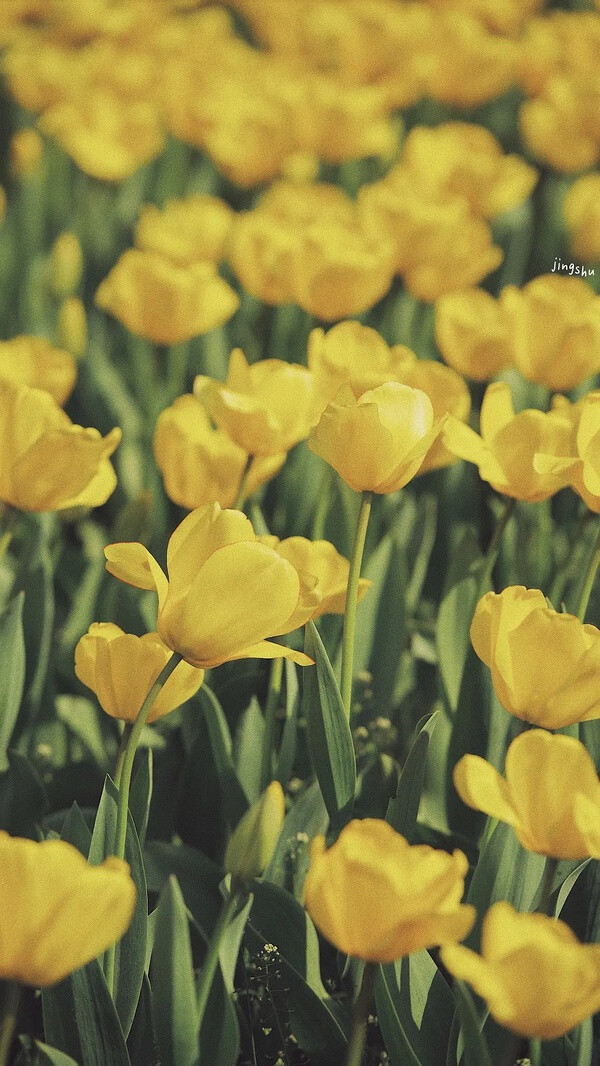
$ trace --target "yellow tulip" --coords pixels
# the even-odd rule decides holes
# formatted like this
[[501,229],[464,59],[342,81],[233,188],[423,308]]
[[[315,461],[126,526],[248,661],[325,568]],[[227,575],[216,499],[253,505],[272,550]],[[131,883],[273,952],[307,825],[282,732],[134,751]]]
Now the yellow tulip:
[[168,578],[152,555],[139,543],[108,544],[105,551],[109,573],[138,588],[155,590],[158,595],[158,632],[164,643],[193,666],[204,670],[238,658],[289,658],[303,666],[311,663],[309,657],[263,638],[288,632],[285,625],[297,609],[300,593],[300,579],[294,567],[269,547],[260,543],[248,519],[239,511],[223,510],[215,503],[191,512],[172,534],[167,547]]
[[511,585],[499,594],[487,593],[478,603],[470,630],[472,643],[477,655],[491,669],[494,688],[500,702],[510,714],[536,725],[555,730],[578,722],[600,718],[600,632],[595,626],[581,623],[574,615],[556,612],[549,607],[541,591]]
[[314,419],[314,383],[312,375],[306,368],[277,359],[265,359],[249,366],[241,349],[232,351],[226,383],[222,383],[202,376],[197,377],[194,384],[194,392],[218,427],[249,455],[272,456],[286,452],[298,442],[307,437]]
[[369,491],[383,494],[397,492],[416,475],[423,463],[427,453],[442,430],[443,420],[435,422],[431,401],[422,391],[394,382],[390,382],[362,394],[358,401],[350,388],[341,391],[335,402],[327,406],[309,439],[309,448],[328,462],[351,488],[358,492]]
[[596,262],[600,260],[600,174],[592,173],[577,179],[571,186],[566,196],[563,207],[564,217],[569,236],[569,243],[572,254],[585,262]]
[[282,830],[285,814],[285,800],[282,788],[278,781],[273,781],[254,804],[249,809],[238,824],[227,846],[224,864],[225,870],[236,880],[250,880],[260,876],[269,863]]
[[198,194],[177,200],[170,200],[162,210],[153,205],[143,207],[135,231],[135,242],[138,248],[159,254],[184,267],[197,260],[216,262],[221,260],[227,238],[233,219],[232,209],[222,200],[216,197]]
[[535,157],[561,173],[572,174],[595,166],[600,156],[600,146],[594,126],[594,110],[591,106],[589,75],[587,71],[584,77],[574,77],[564,73],[555,74],[546,81],[539,94],[533,99],[525,101],[521,106],[519,118],[522,138],[527,150]]
[[135,903],[136,891],[126,863],[111,856],[101,866],[91,866],[71,844],[57,840],[40,843],[9,836],[0,831],[0,889],[4,903],[3,913],[5,925],[0,938],[0,976],[5,979],[35,986],[52,985],[101,954],[124,934],[130,924]]
[[[295,625],[290,625],[290,630],[304,624],[310,618],[314,619],[326,614],[343,614],[346,606],[346,595],[350,564],[327,540],[311,541],[303,537],[291,537],[280,541],[275,536],[262,536],[260,541],[269,545],[283,558],[288,560],[299,574],[301,582],[301,594],[299,603],[294,617],[298,619]],[[358,601],[362,599],[372,584],[371,580],[359,579],[358,590]]]
[[30,128],[23,128],[12,136],[9,147],[11,168],[12,174],[19,179],[26,179],[39,171],[43,157],[43,141],[36,129]]
[[533,279],[521,289],[511,286],[504,287],[500,296],[500,304],[510,332],[514,364],[526,379],[556,391],[568,391],[600,370],[600,298],[581,278],[547,274]]
[[214,264],[207,262],[195,262],[187,266],[179,266],[154,253],[130,248],[122,256],[96,292],[96,303],[115,317],[133,333],[159,344],[172,345],[210,331],[226,322],[237,309],[239,300],[232,288],[218,275]]
[[53,244],[50,259],[50,277],[52,290],[56,296],[69,296],[75,293],[81,281],[83,270],[83,254],[78,238],[74,233],[65,231],[58,236]]
[[[148,633],[140,637],[126,633],[112,623],[93,623],[86,634],[80,639],[75,649],[75,672],[80,681],[95,693],[103,710],[112,717],[132,723],[136,720],[143,702],[172,653],[163,643],[157,633]],[[152,722],[169,713],[192,697],[202,685],[204,672],[181,661],[165,683],[153,705],[147,720]]]
[[96,507],[106,502],[116,486],[116,476],[109,459],[121,440],[121,430],[115,427],[104,439],[96,429],[75,426],[48,393],[0,380],[0,439],[3,443],[0,465],[0,500],[21,510],[34,512],[64,510],[79,506]]
[[539,914],[519,914],[508,903],[501,901],[490,906],[483,923],[481,956],[461,945],[446,945],[440,950],[443,963],[456,978],[468,982],[487,1003],[492,1015],[500,1025],[522,1036],[550,1040],[561,1037],[600,1008],[600,946],[580,943],[573,932],[564,922]]
[[60,305],[57,322],[57,329],[58,339],[65,349],[75,357],[80,358],[85,354],[88,338],[86,313],[84,303],[79,297],[69,296],[64,299]]
[[535,457],[540,453],[561,457],[571,455],[572,424],[566,416],[558,411],[544,412],[529,409],[515,414],[509,385],[503,381],[488,385],[483,401],[480,418],[481,436],[460,421],[450,417],[444,428],[444,443],[453,454],[477,465],[482,479],[489,482],[496,491],[519,500],[534,502],[549,498],[563,486],[564,480],[552,473],[539,472]]
[[411,846],[384,821],[377,819],[352,820],[343,830],[335,844],[326,850],[324,836],[316,836],[311,844],[310,865],[304,888],[305,906],[314,923],[334,946],[345,953],[372,962],[387,963],[418,950],[465,938],[475,921],[475,908],[461,904],[468,864],[466,856],[458,850],[452,854],[423,845]]
[[517,155],[504,155],[498,141],[485,127],[463,122],[448,122],[432,127],[417,126],[410,131],[403,146],[403,163],[435,198],[442,194],[458,195],[465,198],[476,215],[489,218],[516,207],[528,198],[537,181],[537,171]]
[[[248,458],[247,453],[219,429],[213,428],[200,402],[192,394],[180,397],[160,414],[156,426],[153,445],[156,462],[163,477],[166,493],[173,502],[189,510],[216,501],[223,507],[231,507],[235,502]],[[250,496],[263,484],[274,477],[285,461],[286,453],[254,458],[247,474],[245,485],[246,496]]]
[[573,441],[569,457],[561,458],[540,452],[535,456],[535,466],[537,470],[560,479],[561,486],[569,485],[582,497],[589,509],[596,513],[600,513],[600,391],[594,391],[586,395],[577,403],[571,406],[565,397],[555,397],[554,406],[559,413],[570,419],[573,427]]
[[509,88],[514,79],[517,52],[515,43],[500,35],[488,32],[481,20],[470,13],[455,8],[438,14],[435,19],[431,36],[427,43],[426,66],[426,92],[432,99],[460,107],[473,108],[496,98]]
[[57,348],[44,338],[35,336],[22,335],[0,342],[0,379],[22,384],[48,392],[60,406],[64,404],[72,392],[77,374],[75,361],[69,353]]
[[[596,827],[600,813],[600,785],[593,761],[583,744],[573,737],[550,733],[543,729],[533,729],[520,734],[509,746],[506,756],[504,777],[482,757],[468,754],[462,757],[454,768],[453,777],[456,790],[467,805],[512,826],[519,841],[527,850],[560,859],[600,858],[600,835]],[[591,833],[587,829],[590,807],[596,820]]]
[[487,381],[513,363],[510,331],[499,302],[482,289],[473,288],[458,292],[449,293],[440,297],[435,306],[435,336],[438,347],[445,361],[456,370],[474,381]]

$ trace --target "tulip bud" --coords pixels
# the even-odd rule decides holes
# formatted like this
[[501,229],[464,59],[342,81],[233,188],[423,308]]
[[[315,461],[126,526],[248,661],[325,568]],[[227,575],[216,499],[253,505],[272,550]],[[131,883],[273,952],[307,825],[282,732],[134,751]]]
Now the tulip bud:
[[51,285],[54,294],[58,296],[69,296],[75,293],[81,281],[83,266],[83,258],[81,246],[75,234],[68,232],[63,232],[57,238],[53,246],[50,259]]
[[11,171],[16,178],[26,178],[33,175],[41,164],[43,152],[43,142],[38,132],[31,128],[25,128],[15,133],[11,139],[10,146],[10,153]]
[[74,296],[68,296],[62,303],[59,311],[58,322],[58,333],[59,343],[73,355],[80,358],[87,348],[87,321],[84,306],[81,300]]
[[246,813],[237,826],[228,844],[225,857],[225,868],[236,880],[248,880],[260,876],[268,864],[272,856],[281,831],[285,814],[285,802],[282,788],[278,781],[272,781],[260,798]]

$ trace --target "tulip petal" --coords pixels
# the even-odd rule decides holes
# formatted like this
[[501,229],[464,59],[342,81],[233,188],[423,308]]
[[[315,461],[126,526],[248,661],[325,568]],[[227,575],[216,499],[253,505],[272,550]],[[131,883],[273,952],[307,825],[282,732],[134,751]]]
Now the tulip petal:
[[162,569],[148,550],[142,545],[136,542],[121,542],[105,546],[104,552],[106,559],[106,569],[114,576],[125,583],[141,589],[157,591],[160,612],[168,590],[168,581]]
[[515,415],[510,386],[505,382],[494,382],[487,387],[482,404],[480,419],[481,436],[486,444],[491,444],[498,433],[504,428],[511,423]]
[[283,658],[296,663],[297,665],[306,666],[314,665],[314,660],[304,653],[274,642],[265,640],[257,643],[232,656],[230,661],[246,658],[253,658],[270,659]]
[[461,758],[454,768],[453,779],[455,787],[461,799],[469,806],[499,820],[514,826],[519,823],[510,791],[505,781],[495,768],[484,759],[478,756],[467,754]]

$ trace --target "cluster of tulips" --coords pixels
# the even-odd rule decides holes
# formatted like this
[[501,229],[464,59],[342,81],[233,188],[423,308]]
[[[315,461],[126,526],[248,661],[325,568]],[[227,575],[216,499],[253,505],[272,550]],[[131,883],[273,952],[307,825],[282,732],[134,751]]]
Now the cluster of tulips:
[[595,1014],[600,1010],[600,628],[596,575],[600,562],[600,175],[600,15],[597,3],[545,7],[542,0],[306,0],[206,0],[12,0],[0,14],[6,116],[0,209],[0,928],[0,1066],[516,1066],[595,1066],[600,1050]]

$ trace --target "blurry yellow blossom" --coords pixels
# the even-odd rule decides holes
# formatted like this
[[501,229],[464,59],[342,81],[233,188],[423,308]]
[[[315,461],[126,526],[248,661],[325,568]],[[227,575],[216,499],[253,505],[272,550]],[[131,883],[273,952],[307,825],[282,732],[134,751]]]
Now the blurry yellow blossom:
[[[305,598],[311,610],[310,617],[314,619],[326,614],[343,614],[345,610],[346,594],[349,572],[349,562],[327,540],[311,541],[306,538],[297,536],[280,540],[273,536],[262,536],[260,540],[270,546],[283,558],[288,560],[298,572],[302,583],[304,576],[309,578],[306,584],[309,595]],[[366,579],[359,579],[358,588],[358,601],[362,599],[373,583]],[[306,614],[306,603],[299,602],[298,617],[302,616],[297,625],[303,624],[308,620]]]
[[[94,691],[103,710],[112,717],[132,723],[136,720],[144,700],[172,654],[156,633],[147,633],[140,637],[124,632],[115,624],[94,622],[75,647],[75,674],[82,683]],[[168,678],[152,706],[147,721],[152,722],[169,713],[192,697],[202,685],[204,672],[182,661]]]
[[112,314],[132,332],[160,344],[175,344],[210,331],[228,320],[237,308],[239,301],[234,291],[218,274],[214,263],[194,262],[186,266],[179,266],[157,254],[136,249],[126,250],[97,290],[96,299],[98,306]]
[[396,382],[388,382],[364,393],[357,399],[349,387],[341,389],[335,401],[326,407],[309,439],[309,447],[333,467],[348,485],[357,492],[393,493],[405,486],[418,472],[427,453],[442,430],[444,419],[435,421],[431,402],[424,392]]
[[5,905],[3,911],[4,926],[0,940],[0,975],[5,979],[42,987],[54,984],[102,953],[125,933],[131,921],[137,893],[126,863],[113,857],[107,858],[100,866],[90,866],[76,848],[64,841],[52,840],[39,843],[26,839],[12,838],[2,831],[0,835],[0,885]]
[[116,476],[109,459],[121,440],[121,430],[115,427],[104,439],[97,430],[74,425],[47,392],[0,380],[0,439],[3,443],[0,464],[0,500],[22,510],[36,512],[69,509],[77,506],[94,507],[104,504],[115,488]]
[[59,341],[74,357],[79,358],[84,354],[87,346],[87,318],[83,302],[79,297],[69,296],[62,301],[59,310],[57,322],[57,330]]
[[448,12],[454,11],[469,14],[482,22],[491,32],[511,36],[518,33],[538,9],[544,5],[544,0],[428,0],[429,5],[433,8]]
[[473,380],[485,382],[512,364],[511,335],[501,304],[483,289],[467,289],[440,297],[435,306],[435,339],[442,356],[451,367]]
[[26,335],[21,335],[0,343],[0,379],[22,384],[49,392],[58,405],[63,405],[72,392],[76,378],[76,365],[74,359],[68,352],[57,348],[44,338]]
[[421,126],[414,127],[407,136],[403,149],[402,163],[425,190],[435,198],[446,195],[463,196],[475,214],[489,218],[515,207],[527,199],[536,183],[538,173],[518,155],[505,155],[499,143],[490,131],[484,127],[463,122],[447,122],[432,128]]
[[78,238],[74,233],[66,231],[60,234],[54,242],[50,256],[50,279],[53,292],[58,296],[71,296],[77,289],[81,281],[83,270],[83,254]]
[[557,612],[550,608],[541,590],[510,586],[499,594],[489,592],[479,601],[471,626],[470,635],[476,654],[491,670],[494,689],[502,706],[518,718],[549,729],[558,729],[578,722],[600,718],[600,631],[591,625],[582,623],[573,615]]
[[513,42],[496,34],[490,33],[478,19],[463,11],[454,10],[441,13],[435,21],[434,28],[427,46],[425,77],[428,95],[435,100],[460,107],[476,107],[504,93],[515,81],[516,46]]
[[492,905],[483,920],[481,956],[461,945],[446,945],[440,950],[443,963],[455,977],[468,982],[487,1003],[491,1014],[500,1025],[524,1036],[552,1040],[565,1034],[600,1008],[600,946],[593,944],[581,944],[567,924],[541,914],[519,914],[508,903],[501,901]]
[[385,821],[377,819],[352,820],[342,831],[337,841],[327,850],[324,836],[315,837],[311,845],[311,862],[304,888],[305,906],[314,923],[333,945],[345,953],[368,961],[386,963],[419,950],[462,939],[469,933],[475,918],[474,907],[461,904],[468,864],[466,856],[458,850],[452,854],[423,845],[412,846]]
[[481,437],[464,423],[450,417],[444,428],[444,443],[454,455],[477,465],[482,479],[489,482],[496,491],[519,500],[537,502],[553,495],[562,487],[561,479],[554,474],[539,471],[534,461],[538,452],[556,456],[568,456],[571,452],[572,426],[568,417],[556,411],[546,413],[531,409],[515,414],[509,385],[503,381],[488,385],[483,401],[480,420]]
[[523,103],[520,112],[520,126],[525,145],[530,153],[559,172],[570,174],[594,166],[600,157],[600,136],[596,127],[598,92],[595,99],[591,98],[588,78],[580,80],[558,75],[548,81],[539,95]]
[[135,231],[135,243],[141,250],[158,253],[184,267],[197,260],[206,260],[218,263],[222,258],[226,240],[233,220],[233,210],[219,197],[197,194],[178,200],[170,200],[162,210],[150,204],[142,209]]
[[600,174],[592,173],[577,179],[570,188],[565,199],[563,210],[565,221],[569,234],[569,243],[572,254],[584,261],[600,261]]
[[282,830],[285,814],[285,798],[279,781],[273,781],[244,815],[236,827],[227,846],[224,863],[225,870],[236,880],[250,880],[260,876],[269,863]]
[[579,859],[590,856],[600,858],[600,836],[597,830],[587,834],[585,822],[579,823],[579,803],[583,799],[586,812],[591,804],[596,822],[600,816],[600,785],[593,761],[583,744],[573,737],[550,733],[543,729],[532,729],[521,734],[512,741],[506,755],[504,778],[484,758],[468,754],[462,757],[454,768],[453,777],[455,786],[464,803],[512,826],[522,846],[530,851],[561,859]]
[[194,392],[218,427],[249,455],[264,456],[278,456],[307,437],[314,419],[315,396],[313,375],[306,368],[277,359],[265,359],[249,366],[241,349],[235,349],[231,355],[227,379],[225,384],[200,375],[195,379]]
[[215,503],[191,512],[172,534],[167,547],[167,577],[152,555],[139,543],[109,544],[105,550],[108,571],[123,581],[139,588],[156,590],[158,597],[158,633],[165,644],[193,666],[208,669],[230,660],[244,658],[289,658],[303,666],[311,663],[309,657],[263,638],[288,632],[285,626],[297,607],[300,594],[300,579],[294,567],[257,538],[249,520],[239,511],[223,510]]
[[[192,394],[180,397],[159,415],[154,436],[154,455],[164,480],[166,493],[173,502],[190,510],[215,501],[223,507],[231,507],[236,500],[248,457],[246,452],[220,430],[212,427],[201,403]],[[274,476],[285,462],[286,453],[256,458],[252,461],[245,482],[246,495],[250,496],[263,484]]]
[[43,141],[36,129],[26,127],[18,131],[12,136],[9,148],[11,169],[13,176],[20,179],[28,177],[38,171],[42,162],[43,154]]

